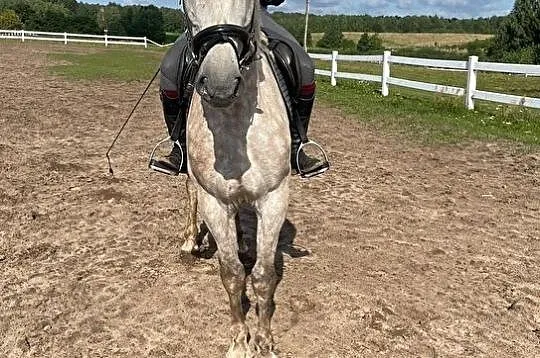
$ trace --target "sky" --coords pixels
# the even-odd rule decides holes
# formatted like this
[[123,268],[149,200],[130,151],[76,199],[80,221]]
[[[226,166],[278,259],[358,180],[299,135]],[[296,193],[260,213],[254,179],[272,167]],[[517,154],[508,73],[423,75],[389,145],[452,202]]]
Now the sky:
[[[310,0],[312,13],[319,14],[366,14],[375,16],[382,15],[437,15],[442,17],[473,18],[508,14],[512,7],[515,0]],[[164,6],[174,8],[178,8],[178,0],[117,0],[113,2],[128,5],[134,4]],[[305,12],[305,0],[286,0],[284,4],[272,9],[288,12]],[[114,0],[82,0],[85,2],[106,4]]]

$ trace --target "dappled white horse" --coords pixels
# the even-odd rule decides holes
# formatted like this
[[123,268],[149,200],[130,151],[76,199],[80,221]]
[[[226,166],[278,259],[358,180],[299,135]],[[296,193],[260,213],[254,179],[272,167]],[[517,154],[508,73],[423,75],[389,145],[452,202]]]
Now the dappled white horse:
[[[232,341],[227,357],[271,356],[273,343],[271,331],[271,320],[274,309],[273,299],[278,279],[275,269],[274,262],[279,233],[285,219],[288,205],[291,142],[287,111],[267,56],[267,52],[259,26],[259,0],[184,0],[183,4],[187,22],[190,45],[196,59],[198,73],[194,82],[196,90],[189,113],[187,124],[188,160],[189,175],[193,186],[190,197],[192,212],[187,228],[187,238],[182,250],[191,251],[195,246],[197,196],[199,213],[216,241],[222,281],[229,296],[232,319]],[[251,275],[254,291],[257,298],[258,324],[250,342],[241,300],[246,285],[246,272],[240,260],[235,217],[240,207],[246,204],[253,205],[257,215],[257,257]]]

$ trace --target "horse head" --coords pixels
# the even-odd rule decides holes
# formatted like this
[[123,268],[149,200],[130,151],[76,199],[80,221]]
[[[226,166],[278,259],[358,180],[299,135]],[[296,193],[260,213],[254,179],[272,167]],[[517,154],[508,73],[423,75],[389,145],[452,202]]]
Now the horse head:
[[240,96],[244,89],[244,75],[256,56],[259,27],[257,19],[259,2],[252,0],[184,0],[183,4],[188,36],[191,48],[198,70],[194,85],[203,100],[216,107],[226,107],[232,104]]

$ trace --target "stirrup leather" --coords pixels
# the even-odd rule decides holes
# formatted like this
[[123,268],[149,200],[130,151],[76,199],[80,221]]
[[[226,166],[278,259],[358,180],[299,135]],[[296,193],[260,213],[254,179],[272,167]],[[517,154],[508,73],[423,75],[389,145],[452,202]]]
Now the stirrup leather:
[[158,147],[162,145],[163,143],[171,141],[171,137],[169,136],[164,139],[158,142],[151,152],[148,167],[153,170],[161,173],[174,176],[178,176],[180,172],[180,168],[182,168],[184,160],[184,153],[181,145],[177,139],[174,143],[174,145],[177,145],[181,152],[181,159],[178,171],[172,170],[159,165],[159,161],[155,159],[155,153]]

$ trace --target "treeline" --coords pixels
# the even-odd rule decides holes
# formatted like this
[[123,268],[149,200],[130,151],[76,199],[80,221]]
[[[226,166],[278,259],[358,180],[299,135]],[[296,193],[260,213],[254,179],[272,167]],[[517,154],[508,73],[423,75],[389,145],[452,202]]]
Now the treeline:
[[103,34],[106,29],[110,35],[139,36],[145,36],[157,42],[164,42],[166,38],[166,31],[172,31],[178,32],[182,26],[182,15],[179,10],[164,8],[158,8],[152,5],[148,6],[121,6],[112,2],[105,6],[92,4],[80,3],[75,0],[0,0],[0,29],[21,29],[39,31],[96,34]]
[[[329,49],[343,49],[350,52],[361,53],[382,49],[382,41],[375,35],[367,34],[388,32],[411,33],[425,32],[438,33],[469,33],[496,34],[493,40],[477,41],[467,44],[467,53],[478,54],[500,61],[531,63],[540,63],[540,0],[516,0],[512,11],[509,16],[472,19],[443,18],[436,16],[412,16],[400,17],[396,16],[342,15],[310,15],[309,33],[326,33],[317,44],[307,44]],[[0,29],[23,29],[27,30],[95,34],[103,34],[105,30],[111,35],[144,36],[161,43],[173,41],[183,28],[183,16],[180,10],[153,6],[123,6],[113,3],[102,5],[81,3],[74,0],[0,0]],[[304,36],[304,15],[278,12],[272,14],[275,20],[286,28],[302,43]],[[365,33],[357,44],[345,38],[342,32],[358,32]]]
[[[342,32],[370,32],[379,33],[386,32],[409,33],[465,33],[494,34],[501,25],[505,17],[495,16],[488,18],[469,19],[443,18],[436,16],[407,16],[403,17],[393,16],[379,16],[375,17],[367,15],[310,15],[309,22],[309,31],[315,33],[323,33],[332,26],[338,26]],[[273,18],[293,33],[303,33],[305,19],[303,14],[294,14],[279,12],[273,13]]]
[[[513,9],[509,15],[504,17],[496,29],[494,37],[483,40],[477,40],[457,46],[447,46],[441,49],[437,48],[417,47],[393,50],[395,54],[416,57],[459,59],[475,54],[485,60],[500,62],[506,62],[532,64],[540,64],[540,0],[516,0]],[[365,53],[384,51],[383,41],[376,33],[370,35],[366,29],[357,43],[344,37],[343,30],[350,30],[340,21],[339,17],[333,17],[334,22],[328,23],[323,36],[315,45],[321,50],[325,51],[334,50],[339,50],[343,53]]]
[[[174,37],[167,38],[166,33],[180,33],[183,27],[183,17],[180,9],[158,8],[154,6],[121,6],[112,2],[106,6],[82,3],[72,0],[0,0],[0,29],[22,29],[40,31],[53,31],[100,34],[106,30],[112,35],[145,36],[157,42],[172,41]],[[344,32],[440,32],[463,33],[495,33],[503,22],[504,17],[497,17],[473,19],[448,19],[435,16],[381,16],[375,17],[367,15],[354,16],[350,15],[311,15],[310,20],[310,32],[321,33],[336,25]],[[299,41],[303,42],[304,22],[304,15],[279,12],[274,12],[273,16],[275,20],[289,30]]]

